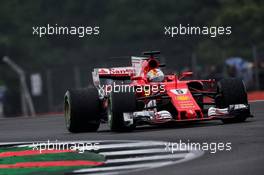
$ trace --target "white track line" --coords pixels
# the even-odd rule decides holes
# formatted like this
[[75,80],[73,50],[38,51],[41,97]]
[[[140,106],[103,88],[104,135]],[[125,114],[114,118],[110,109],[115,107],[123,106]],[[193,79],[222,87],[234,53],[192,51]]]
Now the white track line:
[[165,146],[165,143],[161,142],[139,142],[133,143],[133,142],[131,143],[123,143],[104,145],[98,145],[99,150],[101,149],[105,149],[112,148],[110,149],[121,148],[131,148],[139,146],[141,147],[156,146]]
[[[120,143],[102,144],[103,145],[99,144],[97,145],[100,152],[100,149],[109,149],[126,148],[141,147],[160,146],[164,146],[165,148],[165,144],[163,142],[149,141],[146,141],[142,142],[136,142]],[[18,144],[24,144],[19,146],[25,146],[32,146],[33,143],[35,144],[46,143],[48,142],[46,141],[34,141],[36,142],[8,142],[0,143],[0,145]],[[102,142],[98,141],[90,142],[92,141],[87,142],[83,141],[77,142],[79,141],[65,142],[61,141],[53,142],[55,141],[50,141],[49,144],[72,144],[93,143],[104,143]],[[82,146],[79,146],[79,148],[82,148]]]
[[159,148],[161,149],[150,148],[152,149],[139,149],[135,150],[119,151],[103,152],[98,152],[101,154],[105,156],[118,156],[127,155],[142,154],[158,153],[163,153],[167,152],[169,153],[171,152],[166,151],[164,147],[164,149]]
[[81,173],[98,172],[103,171],[120,170],[126,170],[130,169],[145,168],[152,167],[163,166],[168,165],[172,163],[172,161],[168,161],[166,162],[150,163],[143,163],[142,165],[142,163],[130,165],[115,166],[109,167],[90,168],[77,170],[73,171],[75,173]]
[[145,169],[156,168],[170,165],[175,164],[181,163],[192,160],[193,159],[201,156],[205,153],[198,151],[191,151],[193,152],[189,153],[185,156],[185,158],[179,160],[175,160],[160,162],[154,163],[156,162],[148,163],[141,163],[129,165],[125,165],[117,166],[105,167],[91,168],[76,170],[72,172],[75,173],[81,173],[104,174],[108,174],[107,170],[108,171],[113,171],[108,173],[112,175],[114,174],[118,174],[122,173],[119,171],[123,171],[127,170],[127,172],[131,172],[140,171]]
[[107,160],[106,163],[106,164],[115,163],[127,163],[141,161],[147,161],[156,160],[171,159],[184,158],[188,155],[186,154],[193,154],[191,153],[181,153],[177,154],[162,155],[146,156],[138,157],[130,158],[132,157],[128,158],[112,159]]

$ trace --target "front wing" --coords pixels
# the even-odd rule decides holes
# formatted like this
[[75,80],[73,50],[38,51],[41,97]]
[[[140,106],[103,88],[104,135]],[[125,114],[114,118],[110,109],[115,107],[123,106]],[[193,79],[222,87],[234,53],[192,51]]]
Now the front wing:
[[250,108],[249,104],[237,104],[233,105],[230,105],[230,106],[226,108],[222,108],[210,107],[208,110],[207,114],[205,114],[205,117],[201,118],[190,119],[180,120],[175,119],[170,113],[170,112],[165,110],[159,111],[148,110],[132,112],[128,113],[123,113],[124,122],[128,125],[139,124],[137,123],[157,124],[169,122],[174,122],[195,121],[206,120],[221,119],[232,118],[237,117],[241,115],[249,117],[253,117],[250,113]]

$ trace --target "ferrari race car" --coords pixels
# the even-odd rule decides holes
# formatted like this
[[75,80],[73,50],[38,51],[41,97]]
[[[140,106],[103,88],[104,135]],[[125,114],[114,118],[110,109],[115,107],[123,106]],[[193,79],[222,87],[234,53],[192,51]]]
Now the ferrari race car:
[[132,131],[137,125],[156,124],[165,124],[175,122],[183,122],[219,119],[225,123],[242,122],[252,116],[250,112],[245,85],[241,79],[235,78],[231,78],[223,79],[217,82],[213,79],[203,80],[194,80],[189,78],[193,72],[184,72],[179,75],[173,74],[165,75],[162,70],[163,65],[161,65],[158,58],[159,51],[152,51],[148,52],[144,52],[142,57],[131,56],[132,65],[128,67],[100,68],[96,68],[92,73],[94,86],[82,89],[68,90],[65,95],[64,100],[64,107],[66,126],[70,132],[92,132],[97,131],[102,121],[108,122],[109,126],[112,131]]

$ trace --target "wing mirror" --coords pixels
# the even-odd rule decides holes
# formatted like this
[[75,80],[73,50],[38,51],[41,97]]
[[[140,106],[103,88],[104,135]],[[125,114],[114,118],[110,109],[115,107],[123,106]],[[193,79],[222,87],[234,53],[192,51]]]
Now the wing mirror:
[[189,77],[193,75],[193,72],[182,72],[180,76],[179,77],[180,80],[186,77]]

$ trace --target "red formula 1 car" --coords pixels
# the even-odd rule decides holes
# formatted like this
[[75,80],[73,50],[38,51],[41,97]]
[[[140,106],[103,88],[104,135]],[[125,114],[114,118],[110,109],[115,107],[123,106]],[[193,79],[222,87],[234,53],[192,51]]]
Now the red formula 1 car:
[[104,68],[95,68],[92,74],[94,86],[89,88],[73,90],[68,90],[65,95],[64,101],[65,107],[65,117],[67,129],[71,132],[88,132],[97,131],[102,120],[107,121],[112,131],[126,131],[134,129],[137,125],[169,123],[174,122],[220,119],[225,123],[236,122],[242,122],[252,116],[250,112],[245,85],[242,80],[235,78],[222,79],[218,83],[214,80],[186,80],[186,77],[192,76],[192,72],[182,72],[179,76],[174,74],[164,75],[161,69],[162,66],[158,60],[157,55],[161,52],[157,51],[152,51],[148,52],[144,52],[144,56],[140,57],[131,57],[132,65],[128,67]]

